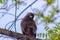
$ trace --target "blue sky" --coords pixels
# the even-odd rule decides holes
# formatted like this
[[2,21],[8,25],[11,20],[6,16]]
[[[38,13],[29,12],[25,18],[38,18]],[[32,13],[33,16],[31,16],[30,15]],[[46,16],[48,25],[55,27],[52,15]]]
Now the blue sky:
[[[8,10],[0,10],[0,17],[4,14],[2,13],[1,12],[6,12],[9,13],[9,14],[5,14],[4,17],[0,18],[0,28],[5,28],[5,26],[7,23],[11,21],[14,20],[14,15],[15,15],[15,7],[12,8]],[[28,12],[33,12],[31,9],[31,8],[36,8],[39,9],[40,11],[43,10],[43,8],[45,7],[44,5],[46,5],[46,2],[42,0],[39,0],[37,2],[27,9],[24,13],[22,13],[22,15],[20,15],[19,19],[23,18]],[[19,8],[17,12],[17,16],[24,8],[26,8],[29,4],[31,4],[34,0],[27,0],[25,1],[28,4],[23,6],[19,5]],[[37,25],[37,33],[48,33],[44,30],[44,26],[45,26],[44,24]],[[18,33],[22,33],[22,31],[21,31],[20,22],[21,22],[21,20],[17,21],[17,23],[16,23],[16,28]],[[9,7],[10,4],[12,4],[12,1],[11,0],[9,0],[9,2],[8,2],[7,7]],[[48,8],[47,11],[51,9],[51,7]],[[13,26],[12,31],[14,31],[14,26]],[[2,5],[0,4],[0,7],[2,7],[3,6],[3,4]],[[8,40],[9,38],[7,39],[6,37],[4,40]],[[47,12],[45,12],[45,15],[47,15]],[[59,8],[60,9],[60,6],[58,2]],[[1,37],[0,40],[4,39]],[[6,28],[8,28],[10,24]],[[14,40],[10,38],[10,40]],[[12,14],[12,15],[9,15],[9,14]],[[60,0],[58,0],[60,2]],[[56,2],[55,4],[57,4]],[[37,37],[40,38],[40,37]],[[57,2],[57,1],[56,1]],[[56,5],[55,6],[56,6]],[[8,8],[7,8],[8,9]],[[12,15],[13,15],[13,16]],[[60,19],[59,19],[60,20]],[[52,27],[52,26],[51,26]]]

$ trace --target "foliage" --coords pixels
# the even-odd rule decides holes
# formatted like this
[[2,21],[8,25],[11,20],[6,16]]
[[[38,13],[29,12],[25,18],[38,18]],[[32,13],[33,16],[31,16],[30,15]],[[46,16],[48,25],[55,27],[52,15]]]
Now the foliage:
[[47,34],[41,33],[37,35],[39,36],[44,38],[44,36],[46,40],[48,39],[53,40],[60,40],[60,22],[58,23],[51,29],[47,27],[45,27],[45,29],[48,33]]
[[2,3],[2,0],[0,0],[0,3]]
[[[36,13],[37,18],[36,16],[36,22],[39,20],[41,20],[41,22],[45,23],[46,27],[45,25],[45,30],[48,32],[46,34],[42,33],[41,33],[36,36],[39,36],[45,38],[46,40],[50,39],[48,40],[60,40],[60,22],[56,23],[54,27],[50,28],[49,28],[48,24],[52,23],[54,23],[55,20],[57,20],[57,16],[56,18],[55,15],[58,15],[59,11],[58,7],[56,6],[57,7],[53,6],[50,8],[52,8],[49,12],[47,16],[44,16],[44,12],[43,10],[41,14],[41,12],[38,8],[39,12],[38,10]],[[55,0],[46,0],[47,4],[51,6],[51,4],[55,2]],[[45,12],[47,10],[46,8]],[[41,17],[42,19],[43,20],[40,19]],[[49,7],[48,5],[47,8]],[[36,9],[35,8],[35,10],[36,10]],[[52,25],[53,24],[51,24],[51,25]]]
[[54,0],[46,0],[48,6],[49,5],[50,5],[56,1]]
[[60,29],[60,23],[57,23],[55,27],[51,29],[47,30],[48,31],[48,35],[50,35],[50,39],[53,40],[59,40],[60,38],[60,31],[59,33]]
[[49,11],[49,15],[48,16],[44,16],[44,13],[40,11],[36,11],[36,10],[35,8],[36,14],[35,15],[37,16],[35,20],[37,22],[39,20],[41,19],[39,18],[42,18],[41,22],[50,23],[52,23],[58,18],[54,17],[57,13],[58,14],[59,11],[58,8],[57,8],[53,6],[52,5],[52,9],[53,10]]

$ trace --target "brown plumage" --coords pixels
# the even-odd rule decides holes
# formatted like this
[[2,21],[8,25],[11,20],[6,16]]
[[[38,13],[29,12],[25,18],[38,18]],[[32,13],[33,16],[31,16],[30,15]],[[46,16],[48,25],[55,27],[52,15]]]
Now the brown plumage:
[[24,35],[32,36],[36,37],[36,32],[37,28],[35,23],[33,19],[34,18],[34,14],[33,13],[29,13],[22,19],[21,24],[22,31]]

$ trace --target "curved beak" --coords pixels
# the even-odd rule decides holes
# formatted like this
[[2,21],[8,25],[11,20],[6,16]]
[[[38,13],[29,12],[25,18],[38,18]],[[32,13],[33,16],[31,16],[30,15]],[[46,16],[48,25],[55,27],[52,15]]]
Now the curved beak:
[[32,16],[29,17],[32,18]]

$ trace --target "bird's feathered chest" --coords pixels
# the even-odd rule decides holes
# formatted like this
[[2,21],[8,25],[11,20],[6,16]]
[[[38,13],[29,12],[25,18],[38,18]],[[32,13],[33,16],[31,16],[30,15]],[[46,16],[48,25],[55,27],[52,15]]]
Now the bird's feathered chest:
[[22,24],[27,25],[33,25],[34,23],[34,21],[32,20],[23,20]]
[[21,22],[21,26],[25,28],[25,27],[36,28],[37,30],[35,22],[33,21],[35,20],[24,20]]

